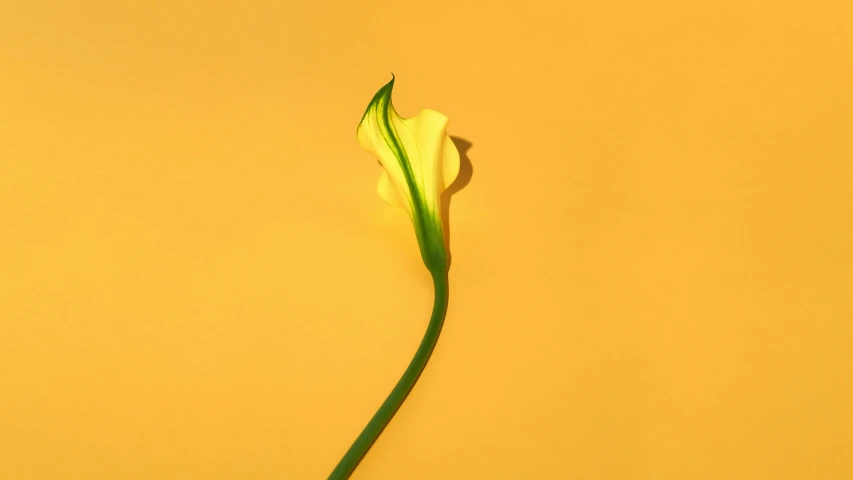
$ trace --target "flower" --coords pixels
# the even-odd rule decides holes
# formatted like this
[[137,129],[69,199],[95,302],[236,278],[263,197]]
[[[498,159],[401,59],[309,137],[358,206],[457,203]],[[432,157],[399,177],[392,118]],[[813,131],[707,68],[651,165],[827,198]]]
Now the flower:
[[432,275],[435,292],[433,308],[426,332],[411,362],[391,392],[344,455],[328,478],[330,480],[347,480],[410,393],[426,365],[438,340],[447,311],[448,301],[447,254],[444,243],[440,203],[440,195],[455,179],[459,172],[460,159],[458,151],[446,132],[448,121],[447,117],[433,110],[423,110],[410,120],[400,117],[392,106],[391,97],[394,81],[393,74],[391,81],[378,91],[368,106],[357,128],[357,139],[363,149],[377,156],[384,169],[378,184],[378,194],[389,204],[403,208],[409,213],[414,225],[423,260]]
[[432,274],[445,274],[447,269],[447,254],[444,243],[440,199],[442,192],[452,184],[459,172],[460,160],[458,150],[446,132],[449,119],[437,111],[425,109],[414,117],[407,119],[401,117],[390,102],[395,79],[392,73],[392,79],[376,93],[366,110],[357,128],[357,140],[363,149],[377,157],[384,170],[379,180],[377,190],[381,198],[391,205],[406,209],[412,220],[424,263]]

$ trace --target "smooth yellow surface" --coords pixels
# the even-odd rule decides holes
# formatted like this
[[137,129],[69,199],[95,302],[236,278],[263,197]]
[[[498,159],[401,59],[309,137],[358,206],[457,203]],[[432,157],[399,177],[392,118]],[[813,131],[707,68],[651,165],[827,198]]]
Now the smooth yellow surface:
[[242,2],[1,0],[0,16],[0,480],[324,479],[397,380],[424,332],[431,305],[431,286],[406,213],[386,206],[374,193],[380,166],[356,144],[355,127],[374,92],[396,73],[395,106],[404,118],[430,107],[450,117],[450,134],[465,140],[469,182],[450,202],[451,295],[446,327],[430,364],[407,402],[353,477],[360,480],[477,479],[828,479],[853,479],[853,4],[845,1],[618,1]]

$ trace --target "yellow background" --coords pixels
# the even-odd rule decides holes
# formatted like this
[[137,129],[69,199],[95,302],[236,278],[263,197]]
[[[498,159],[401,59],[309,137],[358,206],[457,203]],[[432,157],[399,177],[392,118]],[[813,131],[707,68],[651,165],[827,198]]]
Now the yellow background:
[[406,117],[426,107],[444,112],[469,161],[467,185],[451,197],[451,303],[440,344],[414,392],[353,477],[357,479],[853,479],[853,137],[853,8],[848,1],[419,1],[1,1],[0,22],[0,480],[324,479],[399,377],[424,332],[433,296],[406,214],[383,204],[374,191],[380,168],[356,143],[355,127],[372,95],[396,73],[395,106]]

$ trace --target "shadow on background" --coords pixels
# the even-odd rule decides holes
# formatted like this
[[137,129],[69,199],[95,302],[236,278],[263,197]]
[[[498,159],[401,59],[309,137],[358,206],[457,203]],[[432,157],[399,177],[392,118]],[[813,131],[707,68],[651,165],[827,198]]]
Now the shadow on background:
[[450,205],[452,196],[468,185],[471,179],[473,172],[473,168],[467,152],[472,146],[471,142],[460,137],[450,136],[451,139],[457,148],[460,158],[460,168],[458,176],[452,184],[441,194],[441,214],[443,221],[443,230],[445,246],[448,257],[448,269],[452,263],[452,253],[450,250],[450,232],[449,228],[450,222]]

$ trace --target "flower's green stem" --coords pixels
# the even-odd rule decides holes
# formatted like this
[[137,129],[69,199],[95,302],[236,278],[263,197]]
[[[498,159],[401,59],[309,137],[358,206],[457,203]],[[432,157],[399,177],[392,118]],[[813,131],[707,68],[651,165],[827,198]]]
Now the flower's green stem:
[[329,476],[328,480],[347,480],[400,407],[414,386],[425,367],[436,344],[444,321],[448,302],[448,283],[446,273],[432,272],[435,294],[434,306],[428,327],[419,347],[411,362],[394,388],[375,414]]

